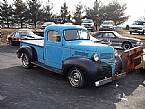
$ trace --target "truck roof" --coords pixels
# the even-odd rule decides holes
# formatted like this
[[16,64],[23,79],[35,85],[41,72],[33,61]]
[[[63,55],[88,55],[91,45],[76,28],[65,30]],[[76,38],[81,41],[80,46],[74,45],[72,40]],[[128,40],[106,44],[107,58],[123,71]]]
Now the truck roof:
[[78,29],[76,28],[81,29],[85,29],[85,28],[79,25],[69,25],[61,24],[57,24],[55,25],[51,25],[46,27],[45,29],[50,28],[48,29],[52,29],[55,30],[53,29],[58,30],[73,29]]

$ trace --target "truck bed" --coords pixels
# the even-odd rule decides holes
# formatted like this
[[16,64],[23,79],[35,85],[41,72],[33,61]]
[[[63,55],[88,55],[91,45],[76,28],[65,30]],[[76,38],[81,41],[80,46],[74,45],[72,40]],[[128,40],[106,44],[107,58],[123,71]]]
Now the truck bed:
[[34,48],[35,48],[36,52],[37,52],[38,62],[44,63],[44,40],[22,40],[21,42],[21,46],[30,46]]
[[43,47],[44,45],[44,40],[22,40],[21,44],[23,45],[23,43],[26,43],[34,45]]

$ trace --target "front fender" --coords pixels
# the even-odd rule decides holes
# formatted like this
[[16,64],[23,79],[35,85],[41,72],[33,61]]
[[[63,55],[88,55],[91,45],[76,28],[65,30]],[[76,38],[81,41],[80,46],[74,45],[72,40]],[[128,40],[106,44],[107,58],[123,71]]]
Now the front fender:
[[112,75],[112,69],[111,65],[108,64],[104,62],[98,61],[100,62],[95,62],[91,60],[84,57],[73,57],[66,59],[64,62],[64,72],[68,73],[69,69],[72,67],[77,67],[81,68],[84,72],[86,74],[84,74],[88,80],[96,80],[94,81],[102,79],[106,77],[111,77]]
[[64,69],[68,69],[75,66],[75,67],[79,67],[84,70],[86,74],[85,75],[87,74],[88,76],[88,74],[91,75],[95,74],[97,70],[96,71],[96,67],[95,62],[94,62],[91,60],[84,57],[72,57],[70,58],[69,58],[64,61],[64,66],[63,64]]

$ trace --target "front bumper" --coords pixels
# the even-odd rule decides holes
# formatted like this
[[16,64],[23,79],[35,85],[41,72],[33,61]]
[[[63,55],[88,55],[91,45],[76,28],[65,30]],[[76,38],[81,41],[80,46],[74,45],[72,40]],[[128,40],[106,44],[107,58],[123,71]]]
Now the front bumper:
[[145,30],[141,29],[130,29],[129,32],[140,33],[141,33]]
[[127,73],[120,73],[122,74],[115,75],[111,77],[100,80],[95,82],[95,86],[101,86],[110,82],[117,80],[121,78],[124,78],[126,74]]

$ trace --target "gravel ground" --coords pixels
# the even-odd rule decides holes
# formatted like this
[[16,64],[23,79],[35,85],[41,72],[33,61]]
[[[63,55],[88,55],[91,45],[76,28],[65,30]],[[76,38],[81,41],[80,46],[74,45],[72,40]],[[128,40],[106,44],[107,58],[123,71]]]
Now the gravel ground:
[[67,80],[62,76],[46,70],[39,67],[36,67],[32,69],[26,69],[22,68],[20,60],[16,58],[16,47],[12,47],[7,45],[0,45],[0,109],[145,109],[145,72],[131,72],[127,74],[126,78],[122,79],[121,80],[98,87],[90,86],[84,89],[79,89],[73,88],[69,85]]

